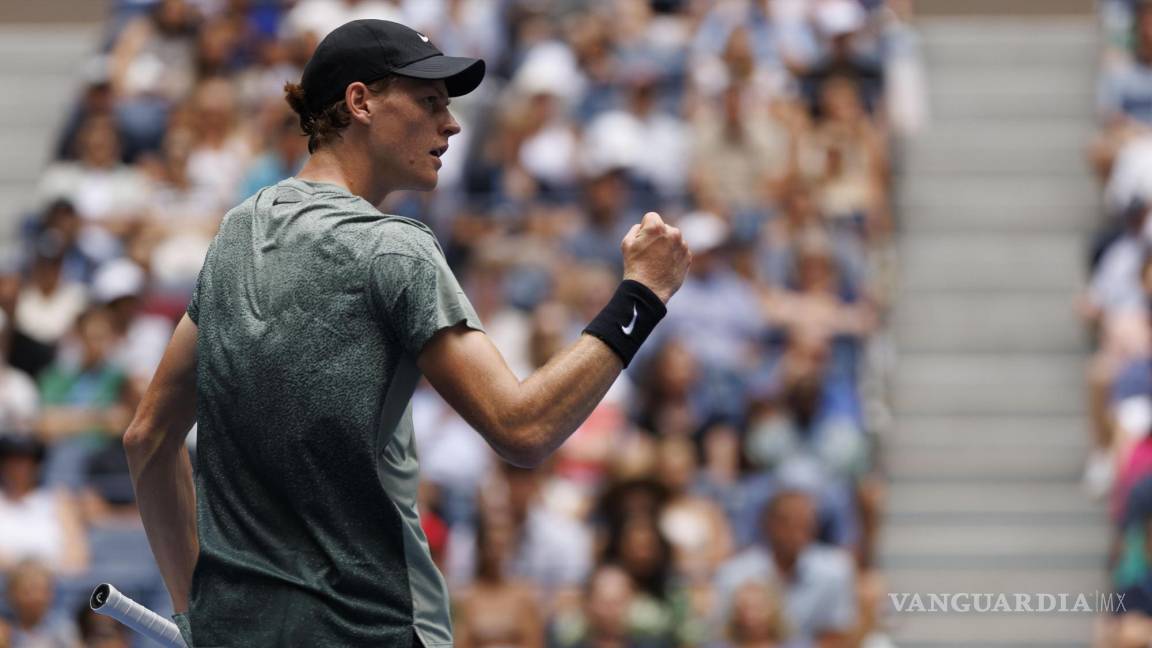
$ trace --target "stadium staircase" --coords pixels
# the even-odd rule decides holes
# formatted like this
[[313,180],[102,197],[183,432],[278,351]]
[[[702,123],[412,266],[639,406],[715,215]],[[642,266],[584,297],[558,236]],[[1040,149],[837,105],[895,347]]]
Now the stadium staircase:
[[32,205],[32,196],[41,172],[48,161],[64,120],[80,90],[82,67],[98,50],[102,13],[87,5],[69,10],[58,0],[49,0],[35,12],[35,2],[20,1],[0,9],[0,264],[10,260],[16,251],[16,232],[20,219]]
[[[896,424],[884,452],[892,480],[881,551],[889,593],[1087,593],[1105,588],[1104,560],[1108,538],[1105,504],[1089,500],[1080,487],[1088,431],[1084,379],[1088,341],[1073,309],[1074,299],[1082,283],[1089,236],[1096,218],[1096,193],[1082,154],[1092,130],[1093,91],[1098,62],[1095,21],[1090,12],[1068,16],[975,16],[961,15],[920,17],[933,119],[930,127],[904,150],[899,196],[901,285],[895,324],[898,369],[894,393]],[[900,648],[916,646],[1086,646],[1093,635],[1094,615],[1073,613],[1006,613],[988,614],[889,612],[890,634]]]

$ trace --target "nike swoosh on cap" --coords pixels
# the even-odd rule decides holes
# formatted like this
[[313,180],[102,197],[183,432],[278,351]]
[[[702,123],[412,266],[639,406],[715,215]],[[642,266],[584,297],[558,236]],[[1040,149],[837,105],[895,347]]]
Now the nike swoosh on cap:
[[632,318],[630,322],[627,326],[621,326],[622,331],[626,335],[630,335],[632,331],[637,320],[638,315],[636,306],[634,304],[633,309],[633,314]]

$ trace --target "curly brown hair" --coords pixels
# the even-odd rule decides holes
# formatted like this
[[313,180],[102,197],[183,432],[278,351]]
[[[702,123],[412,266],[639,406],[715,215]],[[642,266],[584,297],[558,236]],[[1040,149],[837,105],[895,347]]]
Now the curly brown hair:
[[[341,138],[342,132],[350,123],[351,116],[344,99],[340,98],[318,112],[313,113],[307,106],[304,90],[300,84],[288,82],[284,85],[285,98],[290,107],[299,117],[300,127],[304,135],[308,136],[308,153],[314,153],[317,149]],[[382,93],[391,82],[392,77],[386,77],[367,84],[368,90],[374,94]]]

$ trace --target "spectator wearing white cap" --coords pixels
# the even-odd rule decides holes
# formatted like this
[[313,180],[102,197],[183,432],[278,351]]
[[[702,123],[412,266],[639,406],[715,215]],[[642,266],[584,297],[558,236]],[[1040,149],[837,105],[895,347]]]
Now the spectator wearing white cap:
[[294,6],[285,17],[282,28],[287,35],[304,35],[318,42],[338,27],[353,20],[364,19],[375,19],[390,20],[396,22],[404,20],[403,12],[398,2],[391,0],[303,0]]
[[496,156],[502,167],[502,193],[514,201],[562,195],[573,188],[577,178],[580,141],[576,127],[568,113],[568,107],[578,101],[583,92],[584,82],[571,49],[559,41],[545,41],[530,48],[511,82],[509,101],[499,117],[500,133]]
[[760,338],[765,329],[764,315],[758,305],[756,287],[746,278],[733,271],[723,249],[730,236],[730,226],[725,220],[710,212],[692,212],[678,222],[685,242],[694,255],[693,265],[677,297],[670,302],[662,334],[681,341],[701,366],[709,404],[705,409],[726,420],[737,420],[744,408],[741,380],[753,369],[758,357]]
[[819,112],[819,101],[824,83],[832,77],[841,76],[851,79],[856,83],[865,106],[872,115],[880,108],[884,84],[883,71],[875,56],[865,51],[861,42],[868,26],[868,14],[857,0],[826,0],[815,6],[813,18],[822,40],[824,51],[822,55],[800,80],[803,92],[813,110]]
[[659,109],[657,104],[660,79],[654,70],[635,69],[629,73],[625,104],[620,108],[604,112],[592,119],[585,130],[582,153],[585,171],[591,174],[597,174],[612,168],[626,168],[641,180],[653,186],[664,199],[676,198],[682,195],[687,174],[688,134],[681,120]]
[[96,271],[92,287],[93,298],[96,302],[105,306],[116,342],[111,355],[111,361],[125,370],[129,378],[141,394],[158,365],[174,329],[168,319],[144,312],[144,293],[148,277],[141,267],[126,258],[107,263]]

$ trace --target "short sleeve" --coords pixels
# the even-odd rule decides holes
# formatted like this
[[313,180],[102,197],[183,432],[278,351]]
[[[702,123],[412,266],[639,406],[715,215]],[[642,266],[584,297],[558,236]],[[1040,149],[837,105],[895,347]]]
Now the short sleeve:
[[463,323],[470,328],[484,331],[478,317],[439,249],[434,248],[422,256],[397,252],[382,253],[374,257],[371,263],[369,293],[373,307],[384,331],[412,357],[416,357],[430,338],[440,330]]
[[188,318],[192,320],[192,324],[200,325],[200,292],[204,287],[205,276],[209,267],[209,259],[212,252],[212,248],[216,246],[214,240],[209,249],[209,255],[204,255],[204,264],[200,267],[200,271],[196,278],[196,286],[192,287],[192,295],[188,301]]
[[[199,301],[198,297],[199,289],[199,279],[196,286],[193,290],[186,310],[188,316],[195,324],[199,325]],[[201,270],[201,275],[204,273]]]

